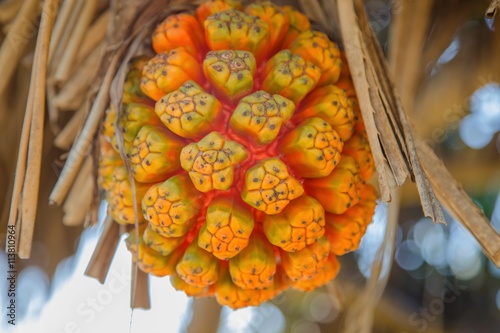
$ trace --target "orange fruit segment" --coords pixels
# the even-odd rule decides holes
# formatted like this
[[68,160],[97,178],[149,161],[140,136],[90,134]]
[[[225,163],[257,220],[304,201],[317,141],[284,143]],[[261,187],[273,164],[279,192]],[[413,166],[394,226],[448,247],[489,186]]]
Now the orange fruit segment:
[[307,61],[299,55],[292,54],[289,50],[282,50],[271,58],[266,65],[263,71],[263,79],[262,86],[263,90],[273,94],[279,94],[291,100],[295,103],[300,102],[317,84],[321,76],[321,71],[319,67]]
[[231,9],[216,13],[206,19],[204,23],[206,41],[210,50],[240,50],[252,52],[258,62],[262,62],[268,54],[269,50],[269,27],[267,23],[257,16],[249,15],[234,9]]
[[334,84],[338,81],[343,65],[340,50],[337,44],[329,40],[328,36],[321,32],[314,30],[307,30],[298,35],[290,47],[291,53],[301,55],[306,60],[319,67],[322,73],[318,83],[319,87],[326,84]]
[[145,183],[158,182],[167,179],[169,175],[181,168],[178,158],[179,154],[185,143],[183,140],[174,135],[169,130],[157,126],[145,125],[138,133],[134,141],[130,151],[130,162],[134,177],[137,181]]
[[253,77],[256,70],[256,62],[252,53],[245,51],[235,50],[225,50],[221,51],[212,51],[208,53],[203,63],[203,68],[205,75],[214,88],[218,96],[223,99],[227,99],[231,103],[238,100],[252,91],[254,83]]
[[149,97],[155,101],[157,101],[165,95],[177,89],[188,80],[192,80],[200,84],[203,82],[203,75],[201,67],[197,60],[183,48],[181,47],[164,52],[158,54],[146,63],[143,69],[143,74],[140,86],[143,92]]
[[163,96],[155,105],[155,112],[161,120],[164,125],[174,133],[181,137],[190,139],[199,138],[207,134],[215,128],[215,124],[221,115],[222,105],[216,98],[206,92],[197,84],[193,81],[188,80],[177,89]]
[[241,203],[235,201],[234,198],[226,197],[222,197],[213,200],[208,207],[206,215],[206,220],[199,232],[198,245],[219,259],[223,260],[227,260],[233,257],[242,251],[248,245],[249,239],[254,227],[254,218],[250,211]]
[[284,156],[284,158],[297,175],[308,178],[318,178],[328,176],[339,162],[344,143],[334,129],[324,120],[320,118],[314,117],[305,120],[280,140],[278,144],[278,149]]
[[203,33],[203,29],[195,16],[187,13],[181,13],[179,14],[171,15],[158,25],[154,31],[152,37],[152,46],[156,53],[169,52],[169,51],[182,46],[188,53],[194,57],[201,57],[204,53],[206,49]]
[[143,196],[142,205],[142,212],[150,227],[156,232],[165,237],[179,237],[183,236],[187,233],[194,222],[202,207],[201,195],[192,185],[187,175],[177,175],[168,179],[164,182],[153,185],[149,189]]
[[265,145],[270,143],[275,140],[279,133],[283,124],[284,124],[292,117],[295,107],[294,103],[286,98],[276,94],[272,95],[264,91],[258,91],[241,99],[239,103],[233,112],[229,124],[230,128],[240,135],[260,145]]
[[342,155],[340,162],[334,170],[328,176],[321,178],[309,178],[304,180],[304,187],[307,193],[312,196],[320,202],[324,208],[326,212],[336,214],[341,214],[360,201],[360,195],[361,189],[365,184],[359,173],[359,165],[353,157],[346,155]]
[[264,216],[263,227],[266,236],[270,243],[286,251],[291,252],[299,251],[316,241],[323,236],[325,223],[325,213],[323,208],[319,202],[310,196],[304,195],[292,201],[280,214]]
[[271,158],[259,162],[248,170],[245,175],[245,182],[241,196],[245,202],[256,209],[264,212],[267,214],[278,214],[294,199],[302,195],[304,191],[302,185],[294,178],[290,175],[285,164],[280,160],[276,158]]
[[198,191],[204,192],[208,192],[214,189],[223,190],[227,190],[232,185],[234,177],[234,166],[241,162],[247,157],[247,152],[240,144],[234,141],[226,140],[216,132],[212,132],[196,143],[192,143],[183,148],[180,155],[180,160],[182,168],[188,172],[193,184]]
[[200,288],[206,287],[217,282],[218,278],[219,264],[218,260],[209,253],[199,247],[196,241],[193,241],[186,250],[183,256],[179,261],[176,267],[177,274],[183,281],[192,286]]
[[343,90],[333,85],[328,85],[316,89],[302,102],[300,108],[294,117],[294,121],[299,122],[312,117],[318,117],[329,123],[343,141],[349,140],[353,133],[356,120],[356,116],[346,95]]

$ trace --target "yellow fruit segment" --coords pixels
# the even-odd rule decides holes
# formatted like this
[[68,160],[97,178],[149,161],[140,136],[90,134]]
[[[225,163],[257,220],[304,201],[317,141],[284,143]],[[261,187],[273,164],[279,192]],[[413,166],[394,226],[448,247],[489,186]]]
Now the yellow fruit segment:
[[296,174],[302,177],[316,178],[328,176],[339,162],[342,150],[344,144],[335,130],[324,120],[320,118],[315,117],[307,119],[302,122],[279,141],[278,146],[278,150],[285,155],[283,156]]
[[177,273],[182,280],[188,284],[195,287],[202,288],[216,283],[218,279],[219,265],[219,261],[209,253],[199,247],[196,240],[189,245],[180,261],[178,263],[176,267]]
[[296,252],[315,242],[325,234],[325,211],[319,202],[310,196],[303,195],[294,200],[279,214],[264,216],[263,227],[266,236],[270,243],[281,248],[286,251],[291,252]]
[[311,244],[299,251],[293,252],[281,252],[282,265],[288,277],[293,281],[302,281],[311,280],[316,275],[320,273],[326,264],[330,249],[330,244],[325,236],[317,240],[318,241]]
[[375,210],[376,202],[376,195],[375,190],[372,185],[367,184],[361,192],[361,201],[342,214],[338,215],[334,214],[326,214],[326,234],[331,244],[331,252],[336,255],[340,255],[357,250],[361,241],[361,237],[365,234],[367,226],[371,221]]
[[141,199],[149,188],[148,184],[135,183],[135,195],[134,197],[127,169],[123,166],[116,167],[112,175],[112,182],[111,187],[107,194],[108,208],[108,212],[113,218],[117,222],[121,224],[135,224],[134,201],[136,202],[138,211],[137,219],[139,223],[144,222],[144,218],[140,213]]
[[184,138],[200,138],[212,131],[220,117],[222,112],[222,105],[217,99],[203,90],[199,85],[192,81],[187,81],[180,86],[179,89],[165,95],[156,104],[155,111],[164,125],[176,134]]
[[222,51],[212,51],[207,54],[203,64],[203,69],[206,77],[211,83],[220,97],[227,100],[232,103],[252,91],[254,83],[253,79],[256,68],[256,62],[252,53],[245,51],[224,50]]
[[302,195],[304,191],[302,185],[294,178],[290,175],[285,164],[277,158],[269,158],[259,162],[246,171],[245,177],[245,181],[241,196],[246,203],[255,208],[268,214],[278,214],[294,199]]
[[137,103],[144,103],[146,104],[150,102],[147,97],[143,92],[140,87],[141,78],[143,69],[149,58],[145,56],[140,56],[132,59],[129,65],[124,84],[122,103],[124,104]]
[[299,102],[315,87],[321,76],[321,71],[319,67],[305,60],[299,55],[292,54],[289,50],[283,50],[272,57],[267,63],[262,74],[263,80],[262,85],[262,89],[273,94],[279,94],[291,100],[295,103]]
[[225,140],[218,132],[212,132],[196,143],[192,143],[183,148],[180,155],[180,161],[182,168],[188,172],[194,186],[201,192],[208,192],[215,189],[220,190],[227,190],[232,185],[234,178],[234,167],[247,158],[247,153],[243,146],[234,141]]
[[[143,104],[147,106],[152,101],[141,91],[140,84],[142,76],[142,71],[148,59],[146,56],[140,56],[132,59],[129,64],[127,70],[124,84],[122,102],[122,113],[127,111],[130,106],[135,107]],[[117,113],[113,104],[111,104],[107,110],[101,128],[101,132],[106,139],[110,142],[114,139],[116,147],[115,125]],[[122,121],[121,126],[126,124]]]
[[286,49],[290,46],[300,33],[308,30],[312,27],[308,18],[308,17],[291,6],[284,6],[280,8],[288,15],[289,21],[289,27],[283,39],[281,47],[282,49]]
[[166,237],[181,237],[187,233],[200,212],[202,205],[201,198],[201,194],[195,190],[187,175],[176,175],[161,183],[153,185],[145,194],[142,201],[142,211],[151,228],[156,232]]
[[254,290],[267,288],[272,286],[274,275],[276,271],[276,260],[274,251],[262,236],[255,234],[250,238],[249,245],[236,256],[229,261],[229,269],[232,280],[238,287],[245,289],[250,289]]
[[287,33],[289,24],[289,18],[287,14],[283,9],[269,1],[260,1],[262,2],[250,3],[245,9],[245,13],[259,17],[269,25],[269,48],[272,53],[276,52],[281,44]]
[[259,63],[267,56],[269,49],[269,26],[265,21],[258,17],[246,14],[234,9],[230,9],[225,11],[219,12],[207,18],[204,23],[205,31],[205,39],[210,50],[242,50],[252,52]]
[[295,107],[294,103],[290,100],[277,94],[272,95],[264,91],[258,91],[241,99],[238,105],[234,111],[230,119],[229,126],[237,133],[261,145],[265,145],[271,143],[278,135],[282,126],[292,117]]
[[166,180],[170,174],[181,169],[180,163],[178,157],[185,143],[182,139],[170,132],[168,129],[157,126],[152,126],[148,125],[141,128],[135,139],[130,151],[130,162],[134,177],[139,182],[148,183]]
[[300,108],[294,117],[295,121],[299,122],[312,117],[319,117],[328,122],[344,142],[350,139],[353,133],[356,120],[356,116],[352,108],[344,91],[333,85],[329,85],[315,89],[312,93],[307,96],[301,104]]
[[182,255],[182,252],[176,251],[167,256],[162,255],[146,245],[142,237],[139,237],[135,231],[132,231],[126,240],[128,250],[132,253],[133,260],[142,271],[160,277],[170,275],[175,273],[175,266]]
[[105,139],[101,137],[99,141],[99,148],[100,146],[99,155],[98,180],[99,187],[107,191],[108,191],[112,188],[113,182],[112,174],[115,169],[116,168],[123,165],[120,155],[114,150],[110,143],[108,143]]
[[168,52],[179,47],[183,47],[192,56],[196,58],[202,57],[206,49],[202,27],[194,15],[183,13],[171,15],[158,25],[152,35],[152,45],[155,51],[159,54],[163,52]]
[[339,47],[334,42],[330,41],[327,35],[321,32],[313,30],[307,30],[298,35],[294,42],[291,44],[290,49],[292,53],[301,55],[306,60],[319,67],[322,73],[318,85],[321,86],[327,84],[335,84],[338,80],[343,66]]
[[220,260],[227,260],[233,257],[242,251],[248,244],[249,239],[254,227],[254,218],[250,211],[241,203],[235,202],[235,198],[225,197],[221,197],[213,200],[208,207],[206,215],[206,220],[199,232],[198,245],[203,249],[211,253]]
[[200,84],[203,82],[203,74],[201,66],[196,59],[182,47],[160,53],[147,62],[143,69],[141,83],[140,87],[146,95],[155,101],[157,101],[165,95],[177,89],[188,80],[192,80]]
[[115,135],[115,128],[114,128],[116,120],[117,114],[115,109],[113,105],[110,105],[105,114],[104,117],[101,127],[101,133],[105,139],[110,143]]
[[185,241],[185,237],[165,237],[155,232],[152,228],[148,226],[145,230],[143,235],[143,239],[146,245],[160,254],[166,256],[173,252],[175,250]]
[[304,187],[308,195],[312,196],[319,201],[327,212],[335,214],[341,214],[354,205],[359,202],[361,189],[365,184],[359,173],[359,165],[353,157],[346,155],[342,155],[340,163],[336,167],[329,176],[322,178],[309,178],[304,180]]
[[[120,127],[122,130],[121,134],[123,139],[124,151],[128,156],[131,148],[131,147],[138,133],[143,126],[148,125],[160,125],[160,120],[155,113],[153,108],[147,105],[132,103],[134,104],[123,105],[120,117]],[[115,125],[113,121],[112,127],[113,129],[113,137],[111,138],[111,142],[115,150],[118,152],[120,151],[118,141],[119,139],[115,131]],[[117,115],[113,118],[116,119]]]

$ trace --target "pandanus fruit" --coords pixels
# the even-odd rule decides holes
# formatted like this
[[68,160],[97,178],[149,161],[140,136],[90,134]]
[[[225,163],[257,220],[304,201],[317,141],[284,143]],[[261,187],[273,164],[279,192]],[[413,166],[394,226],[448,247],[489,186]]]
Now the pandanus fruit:
[[[322,32],[312,30],[308,18],[291,7],[280,7],[270,2],[257,2],[244,7],[237,1],[215,0],[201,4],[196,11],[171,15],[158,25],[152,36],[152,47],[156,54],[152,59],[142,56],[131,61],[125,83],[122,110],[109,109],[101,130],[99,173],[100,186],[106,193],[109,213],[119,224],[132,225],[127,244],[138,267],[145,272],[158,276],[170,275],[173,286],[191,296],[215,296],[220,304],[236,308],[261,304],[289,287],[309,291],[325,284],[336,276],[340,267],[337,256],[356,250],[374,212],[376,196],[373,187],[366,182],[374,172],[373,160],[357,105],[355,93],[339,47]],[[115,122],[120,125],[121,133],[115,133]],[[129,159],[125,165],[120,156]]]

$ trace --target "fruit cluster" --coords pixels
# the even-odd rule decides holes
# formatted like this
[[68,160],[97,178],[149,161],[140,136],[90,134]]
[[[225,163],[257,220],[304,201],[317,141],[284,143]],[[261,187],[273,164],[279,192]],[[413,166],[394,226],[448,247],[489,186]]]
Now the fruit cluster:
[[[99,184],[106,192],[109,213],[117,223],[133,226],[137,220],[139,229],[132,228],[126,243],[140,269],[156,276],[170,276],[173,286],[191,296],[215,296],[220,304],[235,308],[261,304],[289,287],[307,291],[322,286],[335,277],[340,267],[337,257],[356,249],[374,212],[376,197],[373,186],[365,183],[374,172],[374,165],[349,72],[339,47],[322,32],[312,30],[308,18],[292,7],[280,7],[270,2],[252,3],[244,8],[237,0],[213,0],[201,4],[195,11],[171,15],[158,25],[152,36],[153,57],[139,56],[130,63],[124,87],[122,110],[109,109],[103,122],[100,143]],[[128,161],[127,168],[120,157],[120,149]],[[134,204],[138,208],[139,216],[134,215]]]

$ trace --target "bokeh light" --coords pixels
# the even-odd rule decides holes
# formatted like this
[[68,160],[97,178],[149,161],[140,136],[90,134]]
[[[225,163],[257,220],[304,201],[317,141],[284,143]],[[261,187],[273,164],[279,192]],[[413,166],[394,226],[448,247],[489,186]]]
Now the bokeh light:
[[494,136],[500,129],[500,85],[496,83],[488,83],[479,89],[471,96],[470,103],[471,113],[467,116],[463,118],[459,126],[459,132],[462,139],[468,146],[474,149],[481,149],[488,145],[492,140]]
[[435,224],[428,218],[423,218],[418,221],[412,229],[410,234],[413,238],[421,250],[421,254],[424,260],[430,265],[437,267],[441,267],[446,266],[446,245],[448,240],[448,236],[444,225],[439,224]]
[[480,272],[482,265],[481,254],[479,246],[473,236],[467,231],[457,222],[454,220],[450,227],[450,237],[447,250],[447,260],[451,270],[456,278],[463,280],[469,280],[475,277]]
[[479,149],[483,148],[489,144],[493,138],[493,134],[486,128],[481,125],[479,118],[471,114],[463,118],[459,126],[459,132],[462,139],[468,146],[474,149]]
[[221,333],[238,332],[251,332],[253,331],[249,325],[252,321],[254,316],[254,308],[248,307],[250,308],[244,308],[233,311],[228,308],[223,308],[222,312],[222,316],[223,320],[221,323],[219,330]]
[[[366,233],[362,240],[358,249],[356,252],[358,268],[367,279],[370,275],[372,266],[378,251],[383,241],[387,224],[387,218],[388,208],[387,204],[377,201],[375,213],[373,217],[373,221],[368,225]],[[386,260],[382,268],[381,277],[388,273],[389,266],[388,260]]]
[[328,296],[324,293],[320,293],[314,297],[311,301],[310,306],[310,312],[314,320],[318,322],[324,322],[330,315],[333,310],[333,306]]
[[[484,266],[485,261],[479,245],[472,235],[464,227],[451,217],[447,215],[447,225],[441,224],[435,224],[428,218],[422,218],[412,225],[407,234],[406,239],[401,242],[397,247],[395,255],[395,260],[401,268],[407,271],[415,278],[423,278],[429,275],[431,271],[427,270],[418,274],[411,272],[421,267],[423,261],[443,276],[452,275],[456,278],[462,280],[471,280],[479,276]],[[500,276],[500,271],[490,263],[489,269],[493,276]]]
[[446,48],[438,59],[431,71],[431,76],[434,75],[440,70],[441,66],[453,60],[458,53],[461,45],[458,36],[455,36],[452,40],[448,47]]
[[422,265],[423,261],[420,248],[414,241],[410,240],[405,240],[396,248],[395,257],[396,261],[400,267],[406,270],[414,270],[418,268]]
[[279,333],[284,332],[286,324],[286,320],[281,310],[275,305],[270,302],[267,302],[257,307],[249,307],[236,310],[232,310],[227,307],[222,307],[221,320],[219,326],[218,333],[229,333],[236,332],[247,333],[262,332]]

